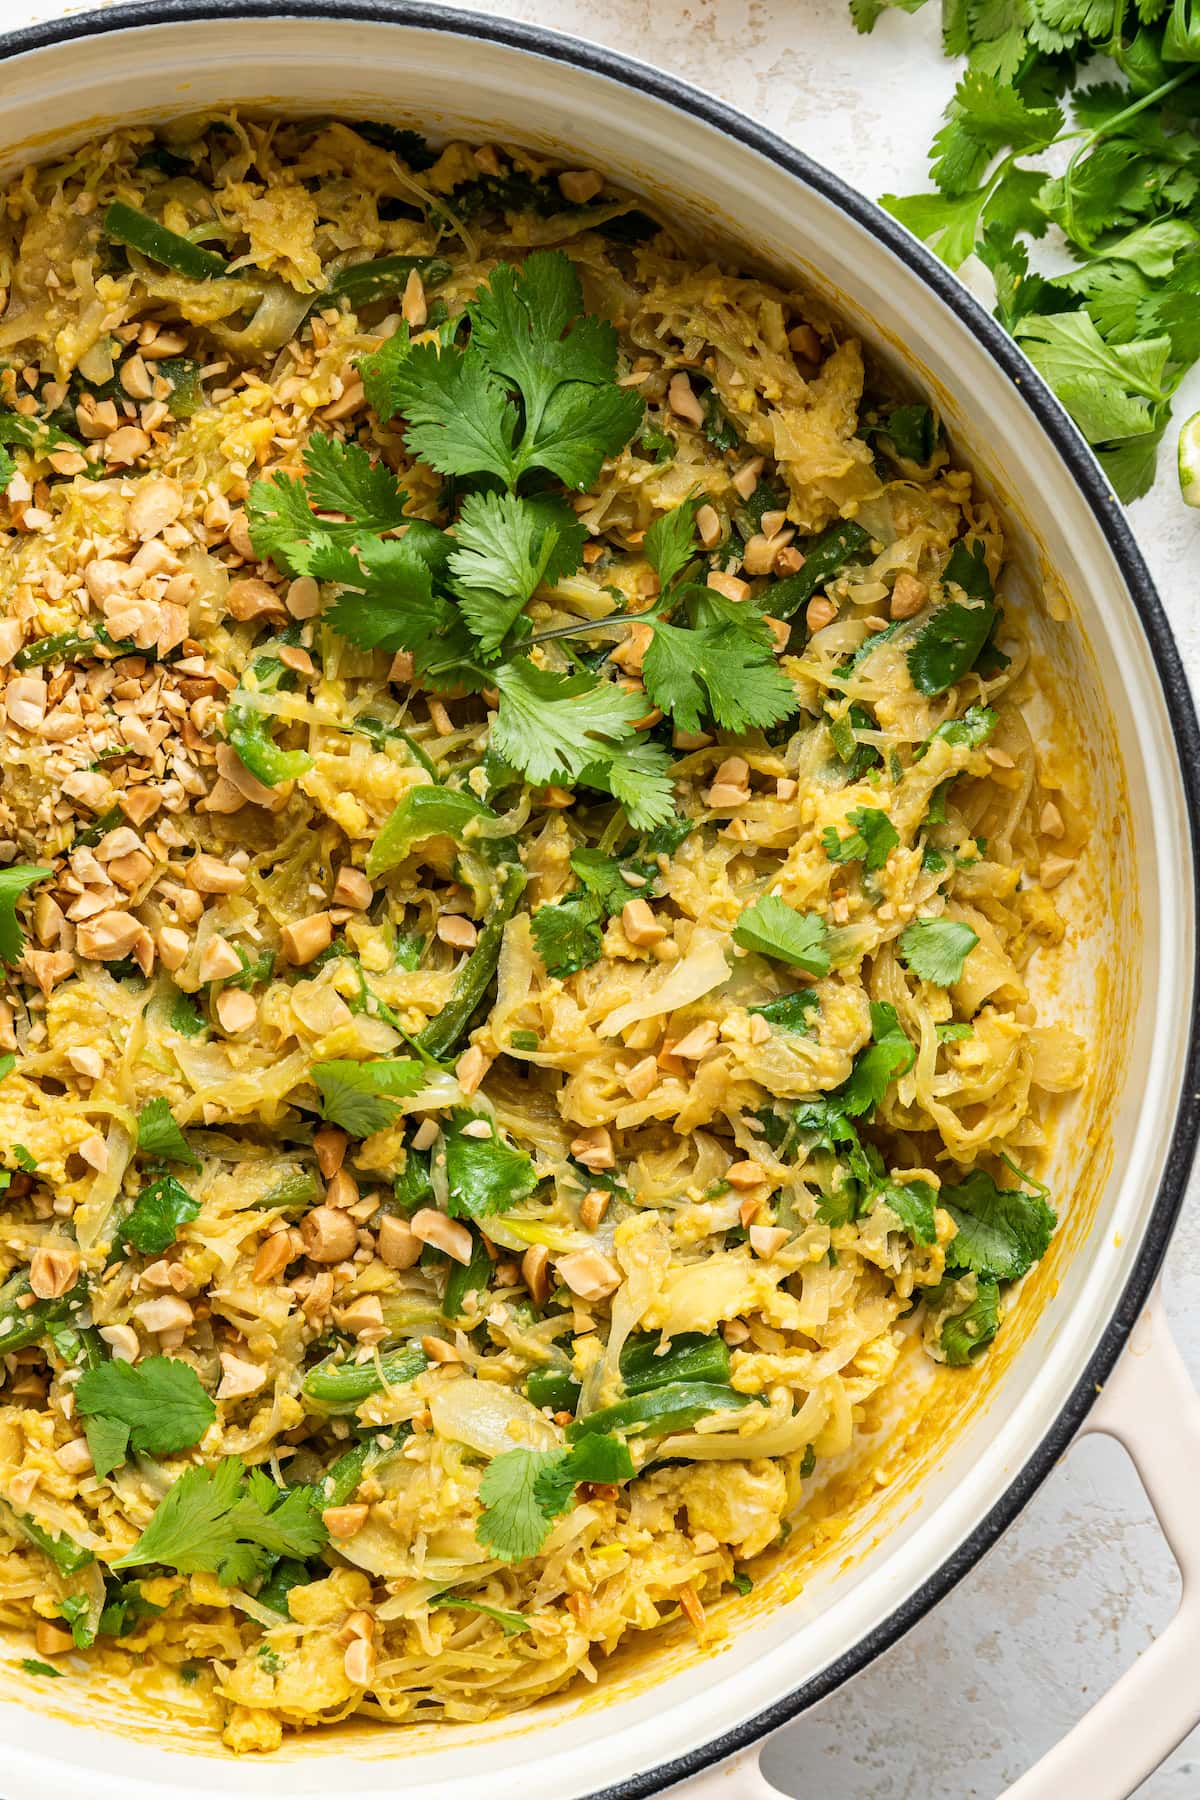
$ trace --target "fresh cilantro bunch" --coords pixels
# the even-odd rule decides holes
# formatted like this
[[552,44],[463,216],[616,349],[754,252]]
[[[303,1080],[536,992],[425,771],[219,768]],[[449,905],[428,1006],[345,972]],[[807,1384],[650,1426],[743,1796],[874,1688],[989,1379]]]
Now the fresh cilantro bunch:
[[[558,583],[580,568],[585,533],[561,488],[585,493],[641,426],[644,403],[617,380],[617,336],[611,323],[585,314],[578,274],[561,252],[535,252],[519,270],[500,264],[460,319],[415,344],[405,326],[359,363],[368,400],[383,423],[396,422],[411,453],[443,476],[452,516],[446,528],[407,515],[408,496],[361,446],[316,434],[307,442],[303,480],[280,471],[251,490],[246,513],[255,550],[292,576],[307,575],[338,589],[325,618],[343,637],[364,648],[409,652],[419,677],[431,688],[498,691],[490,749],[506,765],[536,784],[591,786],[614,795],[639,831],[665,824],[675,815],[667,751],[637,728],[653,705],[686,730],[708,718],[733,732],[776,723],[795,710],[795,693],[774,659],[771,632],[757,604],[736,604],[694,579],[694,502],[663,516],[646,534],[645,553],[659,575],[661,595],[650,613],[636,615],[654,628],[644,670],[645,694],[627,691],[610,664],[567,671],[546,665],[524,611],[541,585]],[[596,635],[593,621],[546,633],[555,640]]]
[[254,547],[285,570],[337,585],[339,594],[326,620],[355,645],[412,653],[417,671],[431,688],[495,686],[501,699],[492,735],[495,753],[532,782],[592,786],[614,794],[639,828],[665,822],[674,811],[667,753],[634,730],[646,704],[604,674],[558,672],[527,655],[525,607],[540,584],[562,580],[580,565],[585,532],[554,482],[585,492],[642,423],[643,401],[616,381],[617,339],[612,325],[585,314],[578,274],[563,253],[543,252],[529,256],[521,271],[501,264],[463,316],[436,341],[413,343],[405,326],[360,364],[367,397],[382,422],[399,418],[409,451],[449,480],[459,510],[448,529],[405,516],[406,494],[361,448],[317,435],[308,441],[304,482],[280,473],[253,488],[247,510]]
[[[1149,488],[1175,390],[1200,353],[1200,240],[1196,219],[1200,146],[1200,19],[1191,0],[1011,0],[986,6],[942,0],[943,46],[948,56],[966,56],[967,65],[930,152],[935,193],[881,197],[884,206],[956,268],[974,252],[996,280],[996,315],[1014,335],[1092,443],[1118,496],[1130,501]],[[1077,266],[1053,278],[1029,271],[1029,244],[1055,226]],[[855,25],[868,32],[886,9],[917,12],[926,0],[849,0]],[[1066,147],[1070,158],[1061,176],[1029,162],[1054,144]]]

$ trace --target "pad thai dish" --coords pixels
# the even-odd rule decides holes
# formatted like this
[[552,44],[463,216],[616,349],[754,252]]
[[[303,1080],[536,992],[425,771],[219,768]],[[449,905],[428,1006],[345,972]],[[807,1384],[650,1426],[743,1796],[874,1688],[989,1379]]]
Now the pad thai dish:
[[0,1597],[8,1651],[55,1702],[99,1669],[184,1684],[232,1750],[272,1751],[288,1732],[342,1719],[482,1721],[602,1674],[615,1649],[682,1617],[704,1644],[828,1469],[872,1426],[902,1354],[926,1355],[969,1383],[1057,1222],[1040,1170],[1057,1099],[1085,1078],[1083,1043],[1030,1002],[1030,959],[1053,972],[1062,897],[1087,831],[1026,725],[1037,669],[1005,585],[1002,527],[925,403],[892,393],[841,323],[810,298],[716,264],[598,172],[371,124],[228,118],[114,132],[11,183],[0,220]]

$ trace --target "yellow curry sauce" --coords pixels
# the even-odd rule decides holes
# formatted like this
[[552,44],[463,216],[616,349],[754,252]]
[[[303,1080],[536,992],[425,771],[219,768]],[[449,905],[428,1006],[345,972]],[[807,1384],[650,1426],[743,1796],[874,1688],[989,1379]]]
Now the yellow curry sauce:
[[82,1677],[93,1658],[149,1659],[199,1688],[232,1749],[271,1750],[284,1732],[361,1713],[391,1721],[481,1720],[601,1673],[617,1644],[683,1614],[700,1636],[797,1514],[819,1461],[845,1452],[912,1334],[967,1381],[1055,1224],[1038,1172],[1052,1098],[1083,1081],[1083,1045],[1031,1005],[1024,972],[1064,935],[1054,899],[1085,837],[1024,722],[1036,672],[1004,597],[1002,529],[924,404],[887,393],[841,326],[806,298],[715,265],[594,172],[373,126],[226,119],[115,133],[13,183],[0,218],[0,857],[0,1138],[0,1618],[34,1634],[31,1675]]

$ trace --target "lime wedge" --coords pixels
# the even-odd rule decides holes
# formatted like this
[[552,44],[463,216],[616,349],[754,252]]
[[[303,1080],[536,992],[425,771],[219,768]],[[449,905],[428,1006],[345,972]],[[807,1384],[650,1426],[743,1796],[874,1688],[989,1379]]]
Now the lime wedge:
[[1178,476],[1182,498],[1186,504],[1192,507],[1200,507],[1200,412],[1196,412],[1181,428],[1178,447]]

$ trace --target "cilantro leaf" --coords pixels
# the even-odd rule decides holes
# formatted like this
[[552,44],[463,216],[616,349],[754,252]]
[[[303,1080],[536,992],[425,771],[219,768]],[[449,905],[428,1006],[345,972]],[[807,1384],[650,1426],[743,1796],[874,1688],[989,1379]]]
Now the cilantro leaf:
[[999,1326],[999,1288],[993,1278],[979,1277],[975,1299],[963,1310],[946,1318],[941,1326],[939,1342],[946,1361],[951,1366],[966,1366],[978,1356],[996,1336]]
[[[483,651],[495,651],[545,576],[553,560],[559,578],[577,568],[581,529],[565,507],[556,513],[542,504],[513,496],[484,492],[466,496],[455,529],[455,548],[449,558],[449,570],[456,584],[463,612]],[[566,557],[555,555],[564,532],[573,548]]]
[[315,540],[310,550],[307,571],[320,580],[336,583],[341,591],[324,618],[340,634],[362,648],[423,649],[431,637],[446,633],[456,621],[449,603],[434,595],[432,570],[414,540],[367,538],[352,547],[327,540]]
[[658,516],[646,531],[643,546],[644,554],[659,578],[660,587],[665,590],[695,555],[695,517],[701,501],[693,498]]
[[[66,1671],[48,1664],[36,1658],[30,1657],[21,1658],[20,1667],[26,1674],[57,1678],[65,1678]],[[0,477],[4,471],[0,466]]]
[[778,1029],[799,1035],[809,1035],[811,1022],[810,1015],[820,1010],[819,998],[815,989],[807,988],[763,1004],[748,1006],[747,1012],[761,1016]]
[[198,1217],[201,1205],[172,1175],[166,1175],[141,1191],[133,1207],[119,1228],[120,1239],[141,1254],[154,1257],[160,1256],[177,1241],[181,1227]]
[[537,1554],[556,1516],[570,1505],[571,1493],[555,1512],[545,1509],[546,1491],[538,1492],[538,1477],[562,1467],[563,1451],[515,1449],[492,1459],[480,1482],[479,1495],[483,1508],[476,1525],[476,1539],[496,1556],[509,1561],[523,1561]]
[[605,458],[616,456],[637,430],[642,420],[644,402],[634,389],[611,386],[593,389],[573,382],[558,389],[547,406],[537,438],[524,452],[525,467],[549,470],[577,492],[586,492],[596,483]]
[[996,621],[998,609],[992,604],[968,606],[953,602],[936,608],[920,629],[907,652],[907,666],[914,685],[921,693],[931,697],[941,694],[970,671],[978,660]]
[[581,890],[556,903],[542,904],[533,915],[531,925],[538,953],[549,975],[555,978],[564,978],[596,962],[601,955],[604,909],[597,895]]
[[287,575],[309,574],[305,548],[317,524],[302,482],[293,475],[278,470],[263,481],[255,481],[246,498],[246,522],[255,556],[269,559]]
[[0,493],[7,488],[17,471],[17,465],[11,455],[4,447],[0,445]]
[[184,1134],[172,1115],[168,1102],[161,1096],[155,1096],[140,1110],[137,1125],[137,1148],[139,1153],[164,1160],[183,1163],[197,1169],[202,1167],[202,1161],[190,1148]]
[[918,978],[948,988],[961,978],[966,957],[979,941],[977,933],[967,924],[944,917],[920,917],[912,921],[900,936],[899,943],[901,960]]
[[539,1551],[556,1519],[570,1509],[579,1481],[612,1483],[630,1479],[635,1472],[628,1449],[618,1437],[597,1432],[582,1437],[577,1443],[563,1449],[539,1451],[521,1449],[505,1452],[492,1460],[484,1474],[479,1492],[483,1508],[476,1525],[476,1539],[498,1557],[510,1561],[525,1561]]
[[761,615],[748,611],[741,617],[690,630],[661,620],[654,623],[653,637],[645,652],[642,670],[647,696],[683,730],[696,731],[709,716],[725,729],[740,733],[752,727],[776,724],[797,710],[795,687],[775,659]]
[[49,877],[53,872],[50,868],[27,865],[14,865],[0,869],[0,960],[11,965],[21,956],[25,940],[16,913],[16,901],[30,886]]
[[319,510],[344,514],[358,532],[381,532],[397,528],[406,523],[404,510],[408,497],[397,487],[395,477],[383,463],[372,463],[364,447],[315,432],[306,442],[304,454],[308,500]]
[[[171,1454],[196,1444],[216,1417],[216,1408],[193,1369],[183,1361],[159,1356],[142,1359],[135,1365],[113,1359],[85,1372],[75,1389],[77,1410],[88,1421],[86,1428],[97,1474],[106,1474],[124,1459],[125,1442],[118,1449],[113,1428],[118,1427],[134,1450],[156,1456]],[[98,1446],[105,1467],[97,1457]]]
[[311,1490],[299,1486],[284,1495],[259,1470],[248,1475],[240,1458],[230,1457],[214,1465],[188,1469],[168,1491],[133,1548],[111,1565],[117,1569],[159,1562],[182,1573],[215,1572],[223,1585],[242,1585],[264,1571],[273,1556],[308,1558],[321,1548],[327,1537]]
[[1172,347],[1168,336],[1162,335],[1122,344],[1107,343],[1086,311],[1046,315],[1036,314],[1023,319],[1017,327],[1017,339],[1035,366],[1055,389],[1093,444],[1150,430],[1154,422],[1153,406],[1169,398],[1164,372]]
[[[582,848],[571,854],[570,865],[583,887],[556,903],[542,905],[533,916],[532,926],[539,953],[549,974],[560,979],[594,963],[600,957],[602,927],[606,918],[621,910],[632,897],[655,895],[658,866],[643,860],[613,858],[596,849]],[[636,879],[627,882],[623,870]]]
[[119,1637],[128,1635],[147,1619],[160,1615],[164,1608],[146,1600],[137,1581],[115,1582],[110,1580],[106,1587],[106,1598],[97,1629],[97,1635]]
[[916,236],[928,242],[951,269],[957,269],[972,252],[980,229],[987,190],[978,186],[957,197],[939,193],[926,193],[904,196],[887,193],[880,196],[880,205]]
[[1045,1254],[1057,1221],[1055,1212],[1040,1193],[1029,1193],[1020,1188],[1001,1189],[985,1171],[975,1168],[962,1184],[943,1187],[937,1200],[956,1222],[957,1234],[947,1249],[947,1264],[1000,1280],[1017,1280]]
[[817,913],[800,913],[778,897],[768,894],[759,898],[742,915],[732,934],[734,943],[740,947],[795,965],[816,976],[828,974],[831,957],[825,942],[828,934],[824,921]]
[[603,789],[621,803],[631,825],[641,831],[668,826],[675,816],[676,804],[670,770],[670,754],[660,745],[640,738],[614,749],[601,764],[591,764],[584,770],[581,778],[585,784]]
[[121,1465],[126,1459],[130,1437],[130,1425],[116,1416],[98,1415],[85,1420],[84,1430],[95,1474],[102,1477]]
[[1058,106],[1030,106],[1015,89],[974,67],[962,76],[948,110],[947,122],[934,138],[935,157],[930,170],[938,186],[947,194],[961,194],[976,187],[995,152],[1009,146],[1026,153],[1042,149],[1056,137],[1065,122]]
[[606,760],[606,750],[626,744],[633,736],[633,722],[646,712],[642,696],[625,693],[613,683],[595,680],[586,674],[563,675],[523,661],[501,664],[491,675],[501,694],[500,710],[492,730],[492,748],[514,767],[522,770],[531,782],[577,781],[591,763]]
[[455,476],[494,474],[510,489],[515,486],[519,470],[514,451],[518,419],[505,390],[476,348],[461,352],[451,347],[440,351],[434,344],[411,345],[404,327],[373,353],[358,360],[368,402],[384,422],[401,413],[407,421],[405,441],[410,451],[439,473]]
[[899,1219],[902,1227],[914,1242],[929,1245],[935,1244],[937,1238],[935,1212],[938,1197],[930,1184],[921,1180],[905,1181],[890,1180],[877,1187],[872,1200],[872,1207],[884,1205]]
[[207,1028],[207,1022],[198,1010],[192,997],[178,989],[173,997],[169,1018],[169,1028],[189,1038],[202,1034]]
[[341,1127],[357,1138],[365,1138],[393,1123],[401,1111],[398,1101],[419,1091],[427,1079],[423,1064],[415,1059],[396,1058],[362,1062],[349,1059],[337,1059],[314,1064],[310,1073],[320,1093],[322,1117]]
[[882,432],[897,457],[923,467],[928,465],[941,438],[941,426],[937,414],[925,404],[910,404],[894,407],[888,415]]
[[892,850],[898,846],[900,838],[886,813],[879,809],[860,807],[847,814],[847,823],[856,828],[847,838],[840,838],[835,827],[826,828],[821,837],[826,856],[833,862],[863,860],[866,870],[877,871],[885,865]]
[[[293,576],[311,574],[311,547],[319,541],[348,545],[364,534],[396,528],[405,522],[403,510],[407,498],[384,465],[372,464],[362,448],[314,432],[305,447],[306,481],[280,471],[252,484],[246,506],[247,524],[255,552]],[[319,517],[313,507],[346,514],[345,521]]]
[[604,457],[615,453],[636,433],[645,408],[636,391],[615,386],[617,337],[610,322],[583,314],[582,288],[575,267],[561,251],[538,251],[528,257],[519,273],[507,264],[497,266],[469,309],[473,345],[480,349],[490,369],[520,390],[525,426],[518,451],[519,469],[548,468],[569,486],[584,491],[596,481]]
[[[511,494],[524,474],[537,468],[555,474],[568,486],[584,491],[594,483],[605,457],[616,453],[637,431],[645,407],[635,391],[615,385],[616,333],[608,322],[583,314],[582,290],[573,264],[559,251],[531,253],[520,272],[505,264],[497,265],[467,311],[472,333],[467,349],[411,344],[405,329],[359,363],[368,399],[384,421],[400,413],[407,420],[406,443],[413,454],[448,475],[496,474]],[[520,412],[511,394],[514,388],[521,398]]]
[[[571,853],[570,866],[586,889],[600,900],[607,915],[619,912],[630,899],[638,896],[648,898],[656,895],[658,870],[655,864],[640,859],[608,857],[598,850],[583,848]],[[626,873],[634,879],[625,880]]]
[[911,1068],[916,1054],[914,1047],[900,1024],[894,1007],[889,1003],[873,1001],[869,1004],[873,1043],[856,1056],[850,1076],[840,1091],[840,1098],[846,1114],[853,1117],[872,1111],[882,1100],[891,1081]]
[[520,390],[526,407],[527,427],[535,432],[556,389],[565,381],[600,386],[612,383],[616,374],[617,335],[610,322],[583,315],[583,297],[578,272],[563,252],[543,251],[530,254],[519,271],[510,265],[497,265],[471,307],[472,341],[481,347],[491,367]]
[[[504,1142],[489,1115],[462,1111],[454,1113],[445,1133],[445,1169],[451,1216],[479,1219],[506,1212],[534,1190],[538,1180],[531,1157]],[[463,1127],[482,1120],[490,1124],[493,1136],[483,1138],[466,1135]]]

